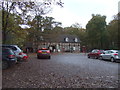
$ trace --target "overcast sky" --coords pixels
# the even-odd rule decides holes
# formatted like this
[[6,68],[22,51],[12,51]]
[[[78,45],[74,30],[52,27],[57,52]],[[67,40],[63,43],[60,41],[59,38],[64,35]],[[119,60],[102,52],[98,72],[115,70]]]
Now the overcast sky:
[[113,15],[116,15],[118,12],[118,3],[120,0],[61,0],[64,4],[63,6],[65,7],[62,8],[58,6],[54,6],[54,8],[51,14],[50,12],[49,15],[50,16],[54,17],[56,21],[62,22],[62,26],[65,27],[70,26],[75,23],[77,23],[81,24],[81,25],[84,29],[85,27],[88,22],[92,17],[91,15],[94,14],[99,14],[107,16],[107,19],[106,20],[108,24],[113,18]]

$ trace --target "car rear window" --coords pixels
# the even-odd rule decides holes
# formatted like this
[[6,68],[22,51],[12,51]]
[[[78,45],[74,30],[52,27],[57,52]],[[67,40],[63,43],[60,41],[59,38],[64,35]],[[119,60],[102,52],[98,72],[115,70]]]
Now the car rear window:
[[13,50],[17,50],[17,48],[12,46],[2,46],[4,47],[11,48]]
[[10,48],[14,51],[17,51],[22,52],[22,50],[17,46],[1,46],[4,47]]
[[48,50],[50,49],[43,48],[41,49],[38,50]]
[[12,50],[8,49],[2,49],[2,54],[10,54],[14,55],[14,52]]

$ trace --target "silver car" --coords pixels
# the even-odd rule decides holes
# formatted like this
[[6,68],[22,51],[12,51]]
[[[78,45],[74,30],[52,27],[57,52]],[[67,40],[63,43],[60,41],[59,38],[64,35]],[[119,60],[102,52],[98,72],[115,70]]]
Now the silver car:
[[103,60],[101,59],[108,60],[109,60],[113,62],[118,60],[119,62],[120,60],[120,51],[118,50],[107,50],[105,51],[101,54],[100,55],[99,59],[100,59]]

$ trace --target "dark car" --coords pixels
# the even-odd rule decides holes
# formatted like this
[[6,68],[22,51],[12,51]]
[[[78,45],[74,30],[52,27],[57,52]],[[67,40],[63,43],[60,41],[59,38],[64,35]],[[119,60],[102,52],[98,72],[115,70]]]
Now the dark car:
[[100,55],[101,54],[102,54],[104,50],[100,50],[97,49],[93,50],[91,51],[93,52],[88,53],[88,58],[94,58],[98,59]]
[[12,49],[8,48],[2,48],[2,69],[6,69],[17,62],[17,58],[16,58],[15,54]]
[[8,48],[11,48],[14,52],[16,56],[18,61],[26,61],[26,60],[28,57],[26,53],[22,53],[24,52],[16,45],[2,45],[3,49],[4,47]]
[[41,50],[40,48],[37,52],[37,57],[38,59],[42,58],[46,58],[50,59],[51,58],[50,51],[49,49],[43,48]]

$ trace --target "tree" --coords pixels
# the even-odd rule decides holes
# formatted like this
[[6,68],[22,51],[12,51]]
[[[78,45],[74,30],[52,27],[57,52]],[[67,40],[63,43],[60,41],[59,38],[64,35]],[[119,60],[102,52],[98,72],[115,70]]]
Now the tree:
[[92,19],[87,23],[86,27],[87,37],[88,41],[87,41],[90,48],[98,48],[103,49],[104,48],[104,44],[107,44],[105,43],[106,41],[105,39],[104,41],[106,27],[106,23],[105,19],[106,21],[106,16],[102,16],[98,14],[96,15],[92,14]]
[[80,24],[76,23],[74,24],[70,27],[68,27],[64,28],[64,33],[69,33],[67,34],[75,35],[79,37],[81,42],[81,46],[84,46],[82,45],[86,46],[87,45],[86,42],[86,29],[82,28]]
[[82,28],[80,24],[78,23],[74,23],[76,24],[72,24],[72,27],[77,28]]
[[118,14],[118,48],[120,51],[120,11]]
[[113,20],[108,24],[107,28],[109,41],[110,47],[112,49],[118,49],[119,47],[119,30],[118,23],[119,25],[118,21],[119,23],[118,15],[115,15]]
[[57,27],[55,27],[51,30],[45,30],[44,33],[43,38],[44,38],[46,42],[57,42],[58,40],[58,38],[55,38],[64,33],[63,28],[61,27],[55,26]]
[[43,23],[44,27],[44,30],[52,30],[53,28],[58,26],[62,24],[61,23],[56,21],[55,22],[53,17],[47,17],[47,15],[44,19],[44,23],[43,21],[44,25]]
[[[22,12],[25,16],[25,12],[26,13],[28,12],[24,9],[23,8],[23,7],[26,8],[30,6],[26,4],[28,4],[28,3],[24,2],[17,2],[7,1],[8,0],[2,2],[2,10],[1,8],[2,14],[2,30],[3,40],[3,44],[6,44],[7,36],[8,32],[11,32],[12,31],[13,33],[13,27],[15,29],[14,26],[18,27],[17,26],[19,27],[19,24],[20,24],[25,23],[22,21],[24,21],[21,16],[17,9],[17,7],[24,12]],[[17,21],[17,23],[16,26],[14,22],[16,22]],[[16,20],[18,19],[19,16],[19,19],[21,18],[21,20],[20,20]],[[9,29],[9,25],[10,26],[12,29]],[[11,19],[13,20],[11,22],[10,19]],[[14,33],[15,32],[17,31],[14,31]],[[31,4],[30,2],[29,5],[30,4]],[[13,19],[11,18],[15,18]],[[13,22],[14,24],[12,24]],[[19,23],[18,22],[19,21]]]
[[[52,3],[56,3],[56,4],[61,6],[64,4],[60,1],[62,0],[55,1],[57,0],[51,0],[53,1],[49,0],[45,0],[44,2],[44,0],[40,2],[12,2],[11,0],[7,1],[9,0],[4,0],[2,3],[2,10],[1,8],[2,12],[2,19],[3,17],[2,21],[2,25],[3,23],[2,28],[3,42],[5,45],[7,37],[6,34],[8,33],[6,33],[8,30],[8,26],[9,22],[8,21],[10,17],[10,14],[15,14],[21,17],[23,21],[23,24],[27,24],[27,22],[33,18],[30,18],[34,16],[32,16],[31,15],[32,12],[32,15],[38,15],[42,16],[40,15],[45,14],[50,11],[50,10]],[[19,7],[19,11],[18,9]],[[8,13],[5,13],[6,12]]]
[[[18,16],[14,14],[9,14],[9,17],[7,21],[9,22],[7,25],[7,27],[5,33],[6,39],[5,44],[16,44],[21,45],[24,41],[25,38],[27,34],[25,30],[20,27],[20,26],[18,25],[22,23],[22,19]],[[3,12],[6,13],[7,13],[8,12]],[[8,14],[4,14],[6,15]],[[3,18],[5,19],[7,18]],[[5,21],[7,20],[3,20]]]

